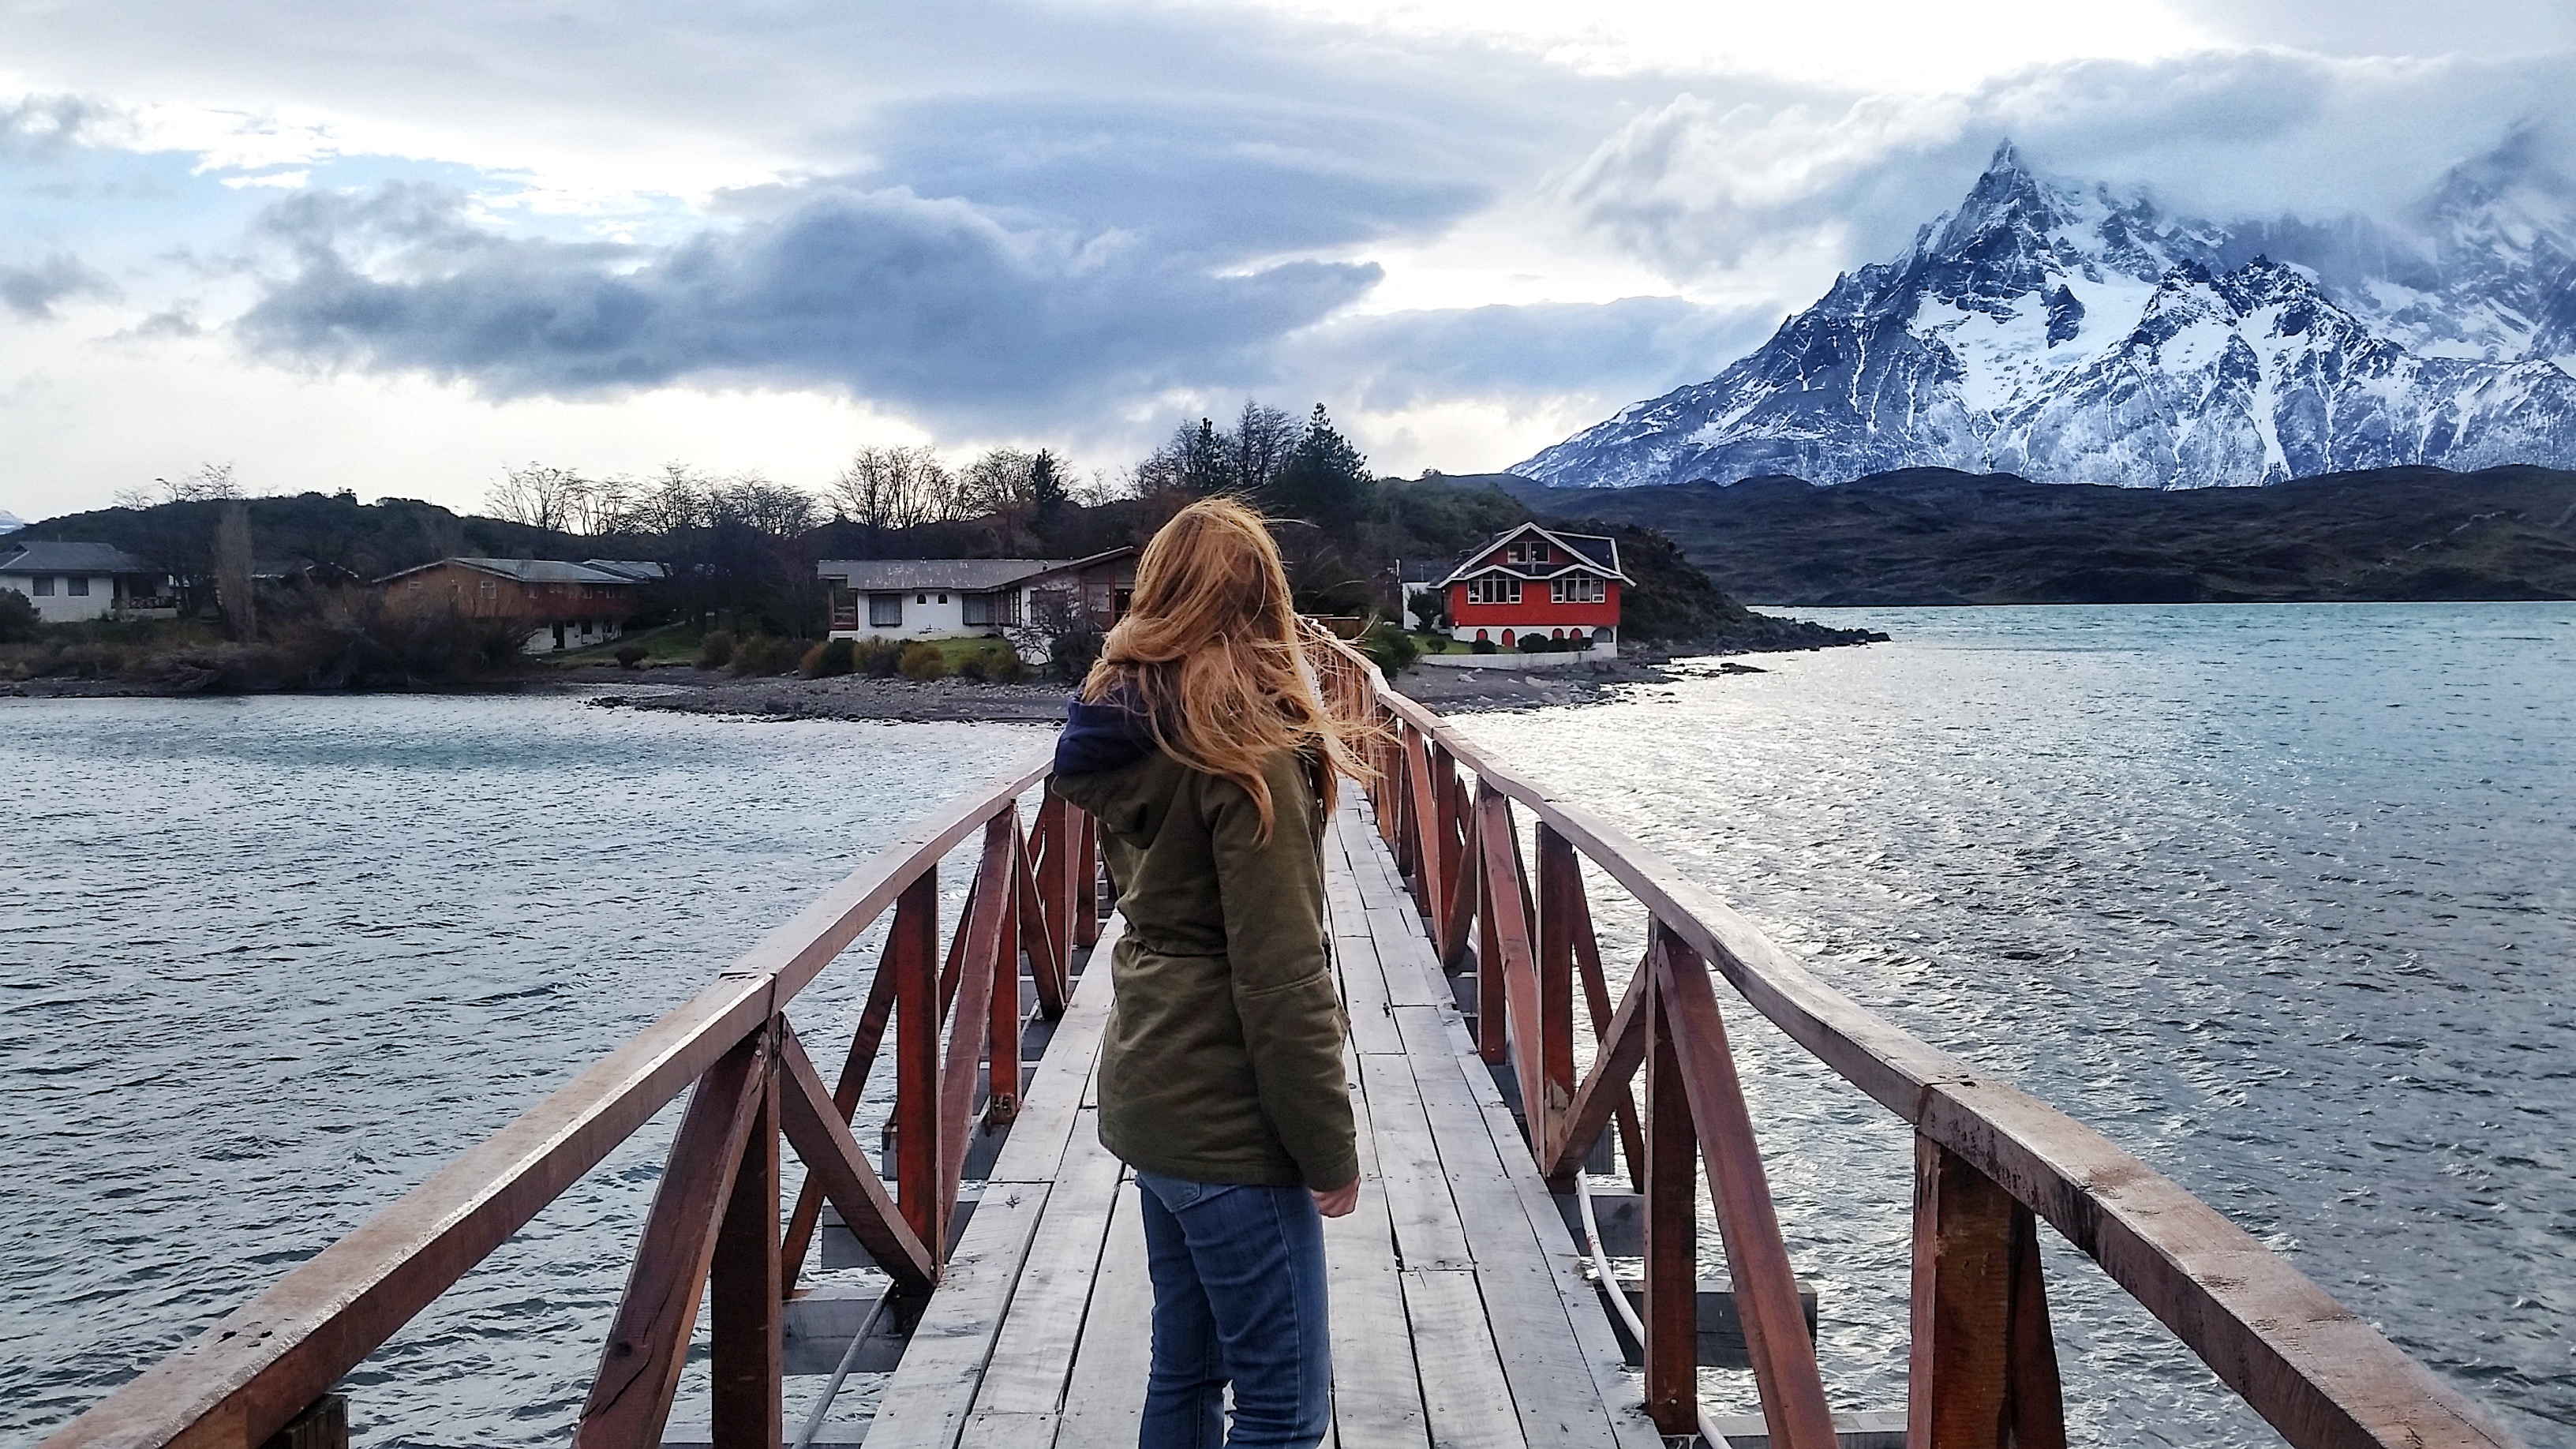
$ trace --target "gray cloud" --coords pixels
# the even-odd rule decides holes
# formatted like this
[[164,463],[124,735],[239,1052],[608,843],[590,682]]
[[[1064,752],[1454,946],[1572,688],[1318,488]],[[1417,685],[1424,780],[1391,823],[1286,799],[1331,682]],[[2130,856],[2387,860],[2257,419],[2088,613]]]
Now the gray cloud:
[[118,291],[111,279],[83,264],[73,255],[58,252],[33,263],[22,265],[0,264],[0,303],[23,320],[51,319],[55,303],[78,297],[113,299]]
[[74,146],[110,143],[130,129],[130,119],[121,108],[93,98],[68,94],[28,95],[14,102],[0,104],[0,161],[49,161]]
[[1396,111],[1291,104],[1277,98],[1191,99],[1149,104],[1056,94],[935,100],[892,107],[870,128],[871,178],[930,196],[955,196],[1089,230],[1140,230],[1179,254],[1223,258],[1332,246],[1435,229],[1487,204],[1494,195],[1492,159],[1425,118]]
[[256,348],[309,362],[465,378],[498,395],[595,392],[688,379],[831,386],[947,421],[1029,424],[1187,384],[1234,385],[1264,376],[1263,349],[1356,299],[1379,277],[1375,266],[1295,262],[1222,273],[1116,233],[1010,226],[967,202],[825,187],[783,213],[660,249],[499,239],[464,223],[462,197],[421,186],[391,186],[365,197],[298,197],[270,212],[265,230],[292,247],[295,265],[238,324]]

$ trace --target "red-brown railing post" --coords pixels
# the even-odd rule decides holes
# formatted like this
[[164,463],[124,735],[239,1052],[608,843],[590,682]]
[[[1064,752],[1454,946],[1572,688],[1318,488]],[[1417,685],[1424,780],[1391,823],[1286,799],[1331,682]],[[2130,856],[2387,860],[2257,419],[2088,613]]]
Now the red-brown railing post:
[[1471,847],[1478,861],[1478,953],[1476,976],[1478,1011],[1478,1044],[1481,1058],[1490,1065],[1504,1061],[1508,1053],[1510,1023],[1506,935],[1518,923],[1518,885],[1507,873],[1510,824],[1506,798],[1487,789],[1477,799]]
[[1407,832],[1419,911],[1435,933],[1446,924],[1447,861],[1441,848],[1440,802],[1434,792],[1424,737],[1419,730],[1408,727],[1403,739],[1404,793],[1407,800]]
[[[1649,1041],[1646,1064],[1646,1172],[1642,1350],[1647,1408],[1659,1431],[1668,1435],[1693,1434],[1697,1426],[1697,1336],[1696,1227],[1698,1144],[1669,1021],[1658,998],[1650,995],[1645,1003]],[[1651,977],[1641,988],[1653,992]]]
[[[1014,1120],[1019,1110],[1021,1005],[1019,993],[1023,892],[1007,889],[1004,917],[989,967],[994,977],[987,1013],[986,1076],[987,1087],[986,1122],[997,1126]],[[1008,836],[1006,868],[1015,883],[1026,876],[1016,810],[1010,810],[995,820]],[[1031,962],[1034,971],[1048,970],[1044,962]]]
[[1522,1095],[1538,1160],[1547,1162],[1562,1144],[1566,1115],[1576,1083],[1573,1043],[1573,990],[1577,923],[1588,933],[1588,913],[1581,904],[1583,889],[1579,861],[1569,841],[1543,821],[1537,827],[1539,938],[1537,952],[1539,1082],[1523,1084]]
[[1655,954],[1656,1003],[1672,1020],[1673,1039],[1685,1076],[1693,1120],[1703,1145],[1715,1213],[1771,1442],[1775,1449],[1836,1449],[1837,1442],[1797,1287],[1708,970],[1694,950],[1658,921],[1653,929],[1661,947]]
[[714,1243],[709,1281],[711,1449],[767,1449],[782,1443],[783,1298],[779,1247],[780,1129],[775,1046],[782,1019],[773,1016],[766,1033],[772,1048],[763,1052],[758,1111],[741,1154]]
[[1072,917],[1079,895],[1076,874],[1080,851],[1071,804],[1049,789],[1039,811],[1038,837],[1044,847],[1038,863],[1038,884],[1040,903],[1059,970],[1059,990],[1068,985],[1071,959],[1077,936]]
[[2066,1444],[2061,1393],[2040,1272],[2035,1216],[1983,1173],[1929,1138],[1917,1136],[1908,1415],[1908,1449],[2061,1449]]
[[936,1262],[944,1264],[947,1245],[941,1181],[943,1177],[938,1117],[943,1006],[937,970],[938,894],[936,866],[927,868],[900,896],[889,938],[889,963],[896,980],[896,1101],[894,1110],[898,1203],[908,1224]]
[[1097,820],[1087,811],[1071,811],[1079,847],[1074,855],[1077,892],[1076,908],[1073,914],[1074,943],[1082,948],[1097,944],[1100,930],[1097,894],[1099,887]]
[[763,1124],[776,1128],[768,1097],[769,1035],[765,1027],[740,1041],[698,1079],[670,1148],[636,1256],[575,1433],[575,1449],[627,1449],[661,1444],[737,1173]]
[[[1060,1017],[1067,1003],[1069,947],[1062,943],[1052,924],[1044,898],[1041,874],[1054,874],[1049,865],[1036,859],[1035,841],[1020,831],[1016,808],[1011,812],[1014,838],[1014,922],[1011,939],[1029,957],[1029,971],[1040,1007],[1050,1019]],[[1014,1011],[1018,1006],[1014,991]]]
[[[1444,883],[1444,904],[1456,893],[1461,863],[1465,856],[1461,787],[1456,760],[1446,746],[1435,742],[1430,746],[1429,775],[1436,808],[1437,875]],[[1432,918],[1433,929],[1441,932],[1438,944],[1445,955],[1455,944],[1446,936],[1444,914],[1435,913]]]

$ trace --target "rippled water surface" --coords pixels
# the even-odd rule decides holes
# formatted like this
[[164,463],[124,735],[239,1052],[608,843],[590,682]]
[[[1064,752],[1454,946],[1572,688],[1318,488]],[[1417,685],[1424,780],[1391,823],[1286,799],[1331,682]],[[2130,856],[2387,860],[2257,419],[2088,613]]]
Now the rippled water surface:
[[[2536,1445],[2576,1445],[2576,732],[2576,605],[1839,610],[1824,618],[1888,629],[1897,644],[1756,660],[1771,672],[1640,687],[1611,705],[1464,721],[1552,790],[1602,808],[1808,959],[1821,977],[1935,1044],[2011,1078],[2137,1153],[2231,1216]],[[1820,1289],[1825,1374],[1840,1404],[1902,1404],[1910,1144],[1891,1118],[1766,1028],[1739,1041],[1794,1258]],[[2115,1444],[2278,1442],[2090,1264],[2052,1240],[2051,1276],[2071,1413],[2084,1437]]]
[[[1939,1045],[2020,1082],[2181,1179],[2543,1447],[2576,1443],[2576,729],[2576,606],[1848,611],[1899,643],[1757,661],[1771,672],[1640,687],[1607,704],[1466,721],[1550,788],[1603,809],[1745,911],[1837,986]],[[657,717],[529,698],[0,703],[0,772],[15,805],[0,940],[0,1443],[25,1444],[411,1185],[669,1005],[923,809],[1044,745],[1028,727],[774,724]],[[674,1113],[665,1113],[360,1372],[354,1411],[374,1446],[559,1444],[590,1375]],[[1734,1007],[1740,1049],[1798,1268],[1821,1290],[1826,1376],[1845,1406],[1902,1404],[1909,1142],[1888,1116]],[[2119,1446],[2273,1441],[2086,1261],[2052,1241],[2053,1302],[2079,1438]],[[796,1008],[809,1038],[847,1030],[865,974],[855,953]],[[1609,940],[1631,946],[1636,924],[1606,887],[1595,894]],[[1711,1374],[1711,1392],[1745,1400],[1743,1375]]]
[[[593,709],[555,698],[0,702],[0,775],[11,795],[11,859],[0,899],[0,1443],[28,1443],[410,1187],[710,979],[728,959],[932,805],[1043,751],[1049,734],[1031,727],[751,723]],[[352,1404],[360,1439],[379,1445],[560,1445],[588,1384],[678,1109],[617,1152],[359,1372]],[[856,951],[798,1001],[799,1031],[846,1040],[872,956]]]

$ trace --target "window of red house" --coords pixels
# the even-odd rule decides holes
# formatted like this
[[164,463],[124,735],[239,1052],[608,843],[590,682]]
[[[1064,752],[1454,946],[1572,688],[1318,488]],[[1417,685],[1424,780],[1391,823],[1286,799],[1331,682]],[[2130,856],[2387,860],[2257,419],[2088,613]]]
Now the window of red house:
[[1482,605],[1517,604],[1521,601],[1521,584],[1519,580],[1494,576],[1487,576],[1467,581],[1467,597],[1469,603]]
[[1606,600],[1605,581],[1598,577],[1576,576],[1552,580],[1550,586],[1551,602],[1560,604],[1571,603],[1600,603]]

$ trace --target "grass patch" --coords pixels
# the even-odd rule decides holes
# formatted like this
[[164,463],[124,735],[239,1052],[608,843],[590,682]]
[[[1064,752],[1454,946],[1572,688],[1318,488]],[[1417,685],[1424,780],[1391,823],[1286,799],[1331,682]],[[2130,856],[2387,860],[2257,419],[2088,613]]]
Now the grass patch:
[[640,667],[647,668],[673,664],[695,664],[702,631],[694,626],[674,624],[629,632],[618,638],[590,647],[531,656],[533,661],[550,667],[569,668],[618,665],[617,650],[630,645],[643,647],[647,653]]

